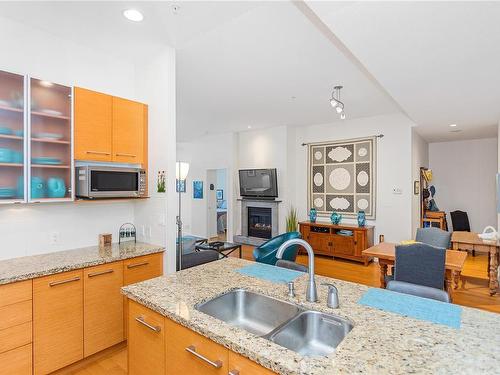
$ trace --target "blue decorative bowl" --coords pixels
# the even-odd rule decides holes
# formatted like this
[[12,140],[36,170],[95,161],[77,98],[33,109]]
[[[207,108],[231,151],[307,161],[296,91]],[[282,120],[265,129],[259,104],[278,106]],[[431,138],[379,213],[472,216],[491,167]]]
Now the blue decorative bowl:
[[44,179],[34,176],[36,177],[32,177],[31,182],[31,198],[33,199],[44,198],[46,194],[46,185]]
[[62,198],[65,196],[66,192],[66,188],[64,180],[61,178],[56,177],[52,177],[47,180],[47,194],[49,198]]

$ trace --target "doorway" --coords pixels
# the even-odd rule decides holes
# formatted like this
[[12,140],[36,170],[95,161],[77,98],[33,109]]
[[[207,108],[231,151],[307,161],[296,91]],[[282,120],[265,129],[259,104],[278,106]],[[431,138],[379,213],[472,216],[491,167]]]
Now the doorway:
[[207,172],[207,232],[209,239],[216,241],[227,241],[228,216],[228,180],[227,169],[209,169]]

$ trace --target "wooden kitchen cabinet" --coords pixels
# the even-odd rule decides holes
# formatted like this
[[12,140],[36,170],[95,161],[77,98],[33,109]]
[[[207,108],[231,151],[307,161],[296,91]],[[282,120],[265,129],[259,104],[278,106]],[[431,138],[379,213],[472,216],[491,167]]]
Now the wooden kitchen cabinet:
[[[128,375],[165,375],[165,358],[166,354],[165,347],[165,318],[159,314],[133,301],[129,300],[129,312],[128,321],[129,329],[128,352]],[[178,374],[194,375],[187,371],[182,371]]]
[[228,374],[228,350],[224,347],[199,334],[176,323],[169,319],[165,319],[166,341],[166,354],[167,374],[186,374],[193,375]]
[[83,269],[39,278],[33,280],[33,345],[34,371],[35,375],[47,374],[82,359],[83,355]]
[[113,97],[113,145],[112,143],[113,156],[112,160],[118,162],[138,164],[142,164],[144,160],[143,150],[144,146],[144,112],[145,108],[144,104],[116,97]]
[[124,285],[132,284],[163,275],[163,253],[155,253],[157,254],[152,254],[125,260],[123,263],[124,274]]
[[33,345],[29,344],[9,351],[8,352],[0,353],[0,373],[8,375],[32,375],[32,346]]
[[83,273],[84,285],[84,358],[114,345],[124,340],[123,301],[120,290],[123,284],[123,262],[112,262],[114,263],[105,264],[84,269]]
[[275,375],[275,373],[244,357],[238,354],[228,350],[229,354],[229,366],[229,374],[238,375]]
[[98,161],[112,161],[112,134],[113,97],[105,94],[77,87],[74,88],[74,137],[75,159],[79,160]]

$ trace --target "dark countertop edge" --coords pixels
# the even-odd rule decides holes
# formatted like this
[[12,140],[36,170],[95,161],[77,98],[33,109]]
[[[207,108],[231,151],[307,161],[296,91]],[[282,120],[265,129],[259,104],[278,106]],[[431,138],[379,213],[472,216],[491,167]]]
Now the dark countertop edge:
[[[123,295],[137,303],[179,324],[185,328],[197,333],[206,338],[244,357],[269,370],[281,375],[292,375],[296,372],[281,368],[273,368],[268,366],[259,359],[257,355],[253,356],[248,356],[248,348],[244,347],[239,344],[211,332],[207,332],[204,330],[199,328],[196,324],[191,321],[188,322],[177,314],[167,311],[155,304],[136,295],[127,289],[128,286],[123,286],[121,289]],[[226,341],[231,341],[231,346],[227,345]],[[269,362],[275,363],[275,361],[268,358]],[[263,339],[256,336],[255,339]]]
[[53,275],[62,273],[86,268],[119,261],[154,254],[165,252],[166,249],[162,246],[150,245],[156,247],[145,251],[140,254],[127,254],[113,258],[107,259],[101,259],[94,261],[87,262],[69,266],[64,266],[60,268],[56,268],[33,273],[27,274],[21,276],[17,276],[5,278],[0,278],[0,286],[9,284],[33,279],[41,277]]

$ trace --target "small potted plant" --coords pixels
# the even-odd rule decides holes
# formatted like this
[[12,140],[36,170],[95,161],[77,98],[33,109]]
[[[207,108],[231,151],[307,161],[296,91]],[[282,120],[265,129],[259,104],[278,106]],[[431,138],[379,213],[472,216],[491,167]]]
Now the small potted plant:
[[297,211],[292,205],[289,210],[288,214],[286,218],[286,231],[289,232],[297,232],[298,228]]

